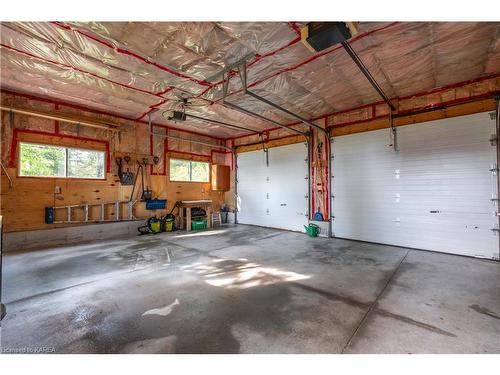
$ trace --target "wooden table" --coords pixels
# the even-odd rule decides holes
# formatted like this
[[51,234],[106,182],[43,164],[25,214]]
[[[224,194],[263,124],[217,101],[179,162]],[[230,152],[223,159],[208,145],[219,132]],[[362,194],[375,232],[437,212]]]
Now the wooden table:
[[186,210],[186,231],[191,231],[191,209],[194,207],[199,207],[203,208],[206,212],[207,218],[207,228],[211,228],[211,220],[212,200],[192,200],[190,201],[181,201],[180,207],[179,212],[180,210],[180,229],[184,229],[184,207]]

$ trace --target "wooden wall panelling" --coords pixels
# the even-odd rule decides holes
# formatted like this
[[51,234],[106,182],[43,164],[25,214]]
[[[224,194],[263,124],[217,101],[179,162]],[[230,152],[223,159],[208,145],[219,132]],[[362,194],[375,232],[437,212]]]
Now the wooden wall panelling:
[[[13,115],[13,125],[8,113],[2,112],[2,153],[1,157],[4,165],[8,165],[11,155],[10,149],[15,127],[23,140],[44,143],[61,144],[72,147],[103,149],[109,148],[109,166],[111,167],[104,180],[67,179],[63,178],[35,178],[17,177],[17,164],[7,170],[13,179],[14,189],[10,189],[7,177],[2,174],[0,204],[5,224],[4,228],[6,232],[63,227],[69,224],[44,224],[44,207],[59,206],[73,204],[95,203],[129,199],[133,187],[121,185],[116,174],[115,156],[129,155],[134,159],[152,155],[150,147],[150,138],[146,124],[120,120],[119,132],[111,133],[98,129],[78,127],[73,124],[58,123],[56,127],[55,121],[23,115]],[[149,176],[153,197],[168,199],[167,209],[154,211],[146,210],[144,202],[137,202],[135,210],[136,217],[146,218],[155,215],[164,215],[169,212],[177,200],[198,199],[210,199],[214,201],[213,209],[218,209],[224,201],[224,194],[220,192],[211,192],[210,183],[184,183],[170,182],[168,178],[168,159],[164,156],[167,152],[172,157],[204,161],[210,161],[211,147],[194,147],[189,142],[170,141],[173,146],[177,143],[179,152],[187,149],[188,153],[172,153],[168,151],[167,142],[160,139],[153,143],[154,152],[166,161],[152,170],[161,174]],[[53,103],[35,101],[31,99],[2,93],[2,104],[7,105],[16,105],[46,111],[57,110]],[[174,135],[211,142],[215,144],[218,140],[189,133],[171,131]],[[64,108],[65,112],[70,112],[76,115],[87,114],[106,120],[106,116],[94,114],[73,108]],[[111,219],[114,215],[114,207],[107,209],[107,217]],[[140,182],[136,189],[136,198],[140,198],[141,188]],[[83,212],[75,214],[74,219],[83,218]],[[100,206],[92,209],[97,217]],[[55,187],[60,187],[60,193],[55,193]],[[58,128],[60,134],[54,134]],[[53,134],[37,134],[39,132]],[[21,130],[28,130],[25,134]],[[135,165],[133,171],[137,173]]]

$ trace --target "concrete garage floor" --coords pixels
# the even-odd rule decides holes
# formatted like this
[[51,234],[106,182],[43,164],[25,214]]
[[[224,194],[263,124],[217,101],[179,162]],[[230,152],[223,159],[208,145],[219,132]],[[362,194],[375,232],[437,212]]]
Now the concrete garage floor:
[[2,323],[2,344],[4,352],[41,347],[60,353],[500,353],[500,263],[442,254],[337,239],[309,238],[303,234],[241,225],[202,232],[178,232],[27,252],[7,254],[4,258],[4,294],[8,315]]

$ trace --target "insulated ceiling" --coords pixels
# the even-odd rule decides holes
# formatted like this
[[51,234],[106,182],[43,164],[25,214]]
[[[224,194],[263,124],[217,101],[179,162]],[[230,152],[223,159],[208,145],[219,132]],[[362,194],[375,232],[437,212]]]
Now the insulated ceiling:
[[[145,120],[149,111],[157,109],[152,115],[153,122],[225,138],[247,134],[242,131],[192,119],[177,124],[162,117],[164,111],[181,108],[183,99],[188,101],[187,112],[260,131],[276,126],[271,123],[242,113],[222,105],[222,71],[245,58],[248,66],[248,86],[256,93],[306,118],[312,118],[381,100],[340,44],[319,53],[312,53],[300,41],[299,23],[240,23],[101,22],[80,23],[54,22],[16,22],[1,24],[1,88],[7,90],[44,96],[139,120]],[[359,32],[349,42],[387,95],[392,98],[408,96],[438,87],[500,73],[500,23],[368,23],[359,23]],[[229,94],[226,100],[285,124],[293,124],[296,120],[242,93],[240,78],[233,73],[229,86]]]

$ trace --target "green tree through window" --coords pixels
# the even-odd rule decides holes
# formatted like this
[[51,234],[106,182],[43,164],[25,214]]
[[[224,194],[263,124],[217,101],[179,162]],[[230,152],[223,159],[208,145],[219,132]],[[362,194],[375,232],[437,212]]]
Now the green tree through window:
[[82,178],[101,179],[105,177],[105,152],[101,151],[77,149],[58,146],[27,143],[22,142],[20,145],[20,161],[19,172],[20,176],[47,177],[59,177]]
[[198,182],[209,182],[209,163],[203,162],[198,162],[186,160],[176,159],[170,159],[170,180],[173,181]]

